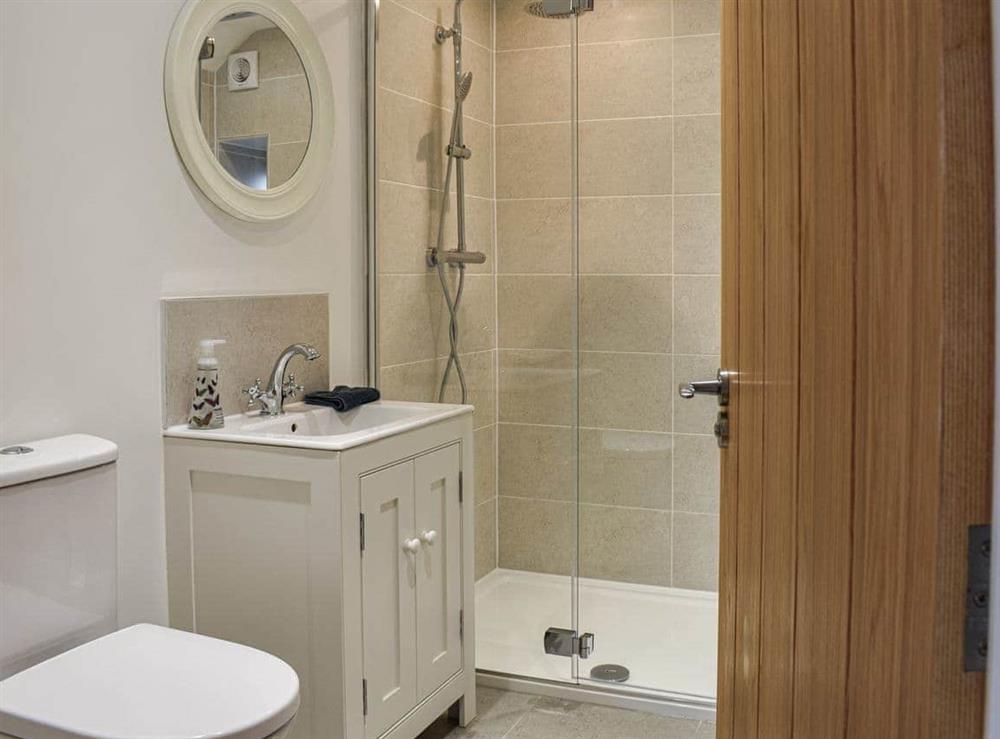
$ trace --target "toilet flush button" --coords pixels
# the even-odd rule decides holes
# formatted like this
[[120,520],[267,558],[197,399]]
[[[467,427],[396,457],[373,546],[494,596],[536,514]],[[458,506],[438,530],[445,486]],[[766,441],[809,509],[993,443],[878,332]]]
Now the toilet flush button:
[[18,446],[11,446],[0,449],[0,454],[5,455],[22,455],[34,452],[33,448],[26,446],[16,445]]

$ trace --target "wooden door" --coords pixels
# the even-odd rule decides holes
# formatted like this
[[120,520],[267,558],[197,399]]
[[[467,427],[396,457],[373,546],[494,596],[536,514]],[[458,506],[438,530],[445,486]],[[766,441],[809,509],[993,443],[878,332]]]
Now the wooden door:
[[737,372],[730,407],[733,443],[723,454],[720,580],[719,738],[940,737],[963,739],[982,736],[984,675],[962,671],[967,525],[989,521],[994,268],[989,6],[987,0],[853,0],[723,0],[723,367]]
[[462,646],[460,636],[461,584],[461,514],[459,494],[460,444],[454,444],[417,458],[414,465],[416,533],[423,543],[417,562],[416,652],[418,701],[424,699],[459,670],[462,664]]
[[415,633],[416,629],[416,553],[403,546],[414,539],[414,462],[407,461],[361,477],[361,512],[364,517],[362,563],[364,674],[367,693],[365,735],[370,739],[378,736],[407,713],[417,702]]

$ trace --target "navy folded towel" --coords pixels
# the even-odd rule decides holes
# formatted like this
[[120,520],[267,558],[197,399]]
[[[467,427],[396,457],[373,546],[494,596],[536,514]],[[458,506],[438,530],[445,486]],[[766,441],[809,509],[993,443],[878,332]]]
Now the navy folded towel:
[[340,385],[329,391],[316,391],[307,394],[304,399],[304,403],[331,407],[340,412],[348,411],[361,405],[379,400],[380,394],[377,389],[368,387],[352,387]]

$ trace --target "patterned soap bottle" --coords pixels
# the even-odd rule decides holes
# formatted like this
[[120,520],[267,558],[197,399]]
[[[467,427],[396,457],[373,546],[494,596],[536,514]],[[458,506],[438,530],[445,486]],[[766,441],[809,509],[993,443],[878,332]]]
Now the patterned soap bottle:
[[222,428],[224,424],[224,416],[219,393],[219,376],[218,361],[215,355],[215,345],[227,343],[219,339],[207,339],[199,341],[200,353],[197,364],[198,368],[188,422],[189,427],[193,429],[207,429]]

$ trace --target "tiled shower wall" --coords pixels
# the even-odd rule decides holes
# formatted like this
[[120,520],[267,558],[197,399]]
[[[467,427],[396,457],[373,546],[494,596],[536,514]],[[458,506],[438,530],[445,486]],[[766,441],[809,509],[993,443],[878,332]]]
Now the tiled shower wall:
[[499,397],[499,567],[569,574],[575,552],[572,418],[574,385],[564,379],[572,366],[573,306],[579,289],[580,573],[585,577],[699,589],[715,589],[718,542],[718,454],[711,434],[714,406],[703,399],[675,403],[677,381],[714,376],[719,354],[720,61],[718,2],[711,0],[601,0],[579,20],[579,171],[580,203],[579,282],[573,275],[570,225],[571,147],[571,22],[530,17],[522,0],[497,0],[496,63]]
[[[377,96],[378,188],[376,213],[379,321],[379,382],[384,398],[434,402],[448,352],[448,317],[437,274],[426,267],[424,251],[436,241],[445,168],[444,150],[449,136],[454,96],[452,43],[438,45],[434,37],[436,24],[451,26],[454,6],[452,0],[382,0],[379,21]],[[466,216],[467,248],[487,253],[487,263],[468,267],[460,315],[460,345],[471,401],[475,406],[476,505],[477,577],[496,567],[495,439],[496,435],[496,341],[493,165],[492,14],[491,0],[464,0],[464,68],[474,73],[473,87],[463,107],[465,141],[474,153],[466,163]],[[457,245],[453,194],[445,224],[445,249]],[[457,380],[453,371],[446,401],[458,402]]]
[[[569,574],[576,551],[574,412],[577,404],[572,336],[579,325],[580,567],[582,576],[697,589],[715,589],[718,542],[718,456],[711,436],[714,404],[700,398],[683,405],[674,396],[677,381],[714,376],[719,354],[719,20],[716,0],[601,0],[579,22],[580,212],[579,281],[574,275],[571,232],[571,22],[529,16],[523,0],[495,0],[495,35],[488,0],[465,0],[466,65],[476,76],[466,113],[466,139],[475,152],[469,164],[469,248],[488,252],[487,265],[470,269],[462,315],[462,345],[477,412],[477,576],[499,567]],[[450,23],[451,0],[384,0],[380,22],[378,233],[381,385],[386,397],[433,400],[447,349],[446,317],[436,276],[425,268],[422,255],[436,228],[452,90],[450,48],[433,43],[433,21]],[[492,184],[492,141],[496,141],[495,202]],[[495,108],[488,71],[495,64]]]

